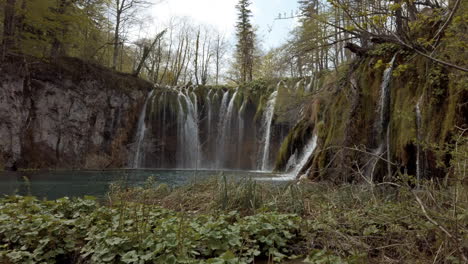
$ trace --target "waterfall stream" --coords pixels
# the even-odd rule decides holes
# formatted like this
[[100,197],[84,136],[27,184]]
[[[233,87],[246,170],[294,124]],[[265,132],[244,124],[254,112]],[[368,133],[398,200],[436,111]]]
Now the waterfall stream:
[[180,91],[179,95],[179,99],[186,104],[186,112],[185,114],[181,101],[179,101],[179,120],[180,124],[178,126],[180,130],[180,134],[179,141],[177,145],[179,155],[178,168],[199,168],[201,159],[202,160],[199,134],[198,119],[198,110],[196,96],[193,102],[187,95]]
[[238,150],[238,165],[239,169],[241,166],[241,162],[242,148],[244,137],[244,118],[246,105],[247,101],[246,102],[245,98],[239,110],[238,115],[238,129],[239,127],[238,134],[238,144],[237,146]]
[[229,91],[225,91],[223,95],[220,107],[219,113],[218,128],[218,132],[216,150],[216,155],[215,159],[216,168],[222,168],[224,159],[225,149],[225,138],[222,132],[225,128],[226,122],[226,115],[229,102],[228,103],[229,95]]
[[381,86],[380,92],[379,109],[379,118],[377,130],[379,137],[380,142],[383,142],[383,140],[386,135],[386,130],[388,129],[388,125],[390,120],[390,102],[391,104],[390,84],[392,77],[394,62],[396,58],[396,53],[392,59],[388,66],[385,70],[383,76],[383,80]]
[[148,95],[143,106],[139,117],[138,122],[136,137],[136,143],[137,143],[134,157],[132,165],[132,168],[139,168],[141,163],[142,149],[142,143],[145,135],[146,127],[145,121],[146,117],[147,105],[154,92],[154,90],[152,90]]
[[[239,88],[235,89],[184,87],[161,87],[149,93],[141,112],[138,123],[138,130],[135,135],[135,154],[129,162],[129,167],[140,168],[215,169],[256,170],[260,168],[265,171],[272,170],[273,156],[279,149],[280,143],[287,135],[283,132],[294,124],[295,120],[276,123],[274,119],[275,106],[278,93],[278,89],[269,95],[261,119],[257,119],[258,103],[247,97],[245,92]],[[280,82],[277,87],[284,83]]]
[[271,170],[271,166],[269,164],[270,147],[271,131],[271,126],[274,115],[274,113],[276,102],[278,91],[278,89],[271,94],[266,107],[263,117],[264,134],[263,138],[264,146],[262,154],[261,170],[266,171]]
[[[366,176],[369,182],[373,182],[373,179],[375,168],[379,160],[377,157],[382,155],[387,150],[387,159],[390,160],[390,132],[388,128],[390,120],[390,112],[391,94],[390,87],[394,65],[396,58],[397,54],[395,54],[391,60],[388,67],[385,70],[383,74],[383,79],[380,88],[380,95],[378,109],[378,121],[376,127],[376,142],[378,146],[373,152],[373,156],[370,163],[371,165],[367,170]],[[390,162],[387,165],[388,176],[390,177],[391,171]]]
[[300,158],[298,163],[290,174],[294,179],[299,178],[300,174],[300,173],[304,168],[310,160],[310,159],[314,152],[317,146],[317,142],[318,138],[317,135],[313,135],[313,136],[304,148],[303,153]]
[[236,91],[231,98],[228,104],[227,111],[226,109],[225,113],[220,120],[220,122],[222,122],[221,128],[219,132],[220,141],[218,142],[220,143],[219,148],[220,149],[219,154],[216,158],[217,158],[218,169],[220,167],[224,167],[226,162],[226,153],[230,151],[226,146],[227,146],[227,141],[231,140],[233,110],[236,96],[237,96],[237,89]]

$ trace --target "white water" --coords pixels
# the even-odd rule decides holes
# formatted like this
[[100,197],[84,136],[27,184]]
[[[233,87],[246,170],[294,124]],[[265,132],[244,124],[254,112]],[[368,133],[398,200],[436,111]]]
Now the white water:
[[220,147],[222,150],[220,154],[217,158],[220,160],[219,163],[223,167],[226,163],[226,155],[229,151],[229,149],[226,149],[227,144],[231,137],[232,127],[231,129],[232,124],[233,110],[236,96],[237,96],[238,91],[236,89],[236,91],[231,98],[229,102],[227,110],[225,115],[222,120],[222,128],[220,134],[221,139],[220,142],[221,143]]
[[212,105],[211,94],[213,90],[210,90],[207,95],[206,102],[207,100],[207,108],[208,112],[207,119],[207,124],[208,138],[211,138],[211,133],[210,135],[211,130],[212,114]]
[[304,148],[303,153],[300,159],[298,164],[295,168],[289,175],[294,179],[298,178],[301,176],[299,174],[307,164],[314,152],[317,146],[317,139],[318,139],[317,135],[313,135],[313,136]]
[[285,168],[286,173],[287,172],[289,172],[297,166],[298,162],[298,157],[297,148],[294,153],[289,158]]
[[[303,153],[299,159],[299,163],[294,167],[294,170],[289,173],[283,174],[281,176],[277,177],[259,178],[255,180],[264,181],[292,181],[297,179],[301,176],[299,174],[307,164],[310,160],[317,146],[317,140],[318,138],[315,134],[304,148]],[[290,159],[291,161],[291,158],[297,160],[297,151]],[[310,170],[310,167],[305,174],[307,175]],[[293,156],[296,156],[296,157],[293,158]]]
[[271,94],[268,102],[263,116],[264,132],[264,137],[263,143],[264,141],[264,146],[262,154],[262,158],[261,169],[263,171],[267,171],[271,170],[271,168],[269,164],[270,148],[271,132],[271,126],[274,115],[275,108],[278,91],[276,91]]
[[310,81],[306,86],[305,89],[305,93],[307,93],[311,92],[312,87],[313,83],[313,76],[312,78],[311,76]]
[[152,96],[155,90],[151,90],[146,99],[139,117],[136,138],[137,145],[132,166],[134,168],[139,168],[141,163],[142,150],[141,149],[146,130],[146,125],[145,123],[147,106],[148,102]]
[[[147,95],[151,98],[144,105],[147,111],[142,111],[138,120],[138,130],[135,136],[135,154],[129,159],[129,167],[137,168],[141,165],[154,168],[201,169],[256,169],[264,171],[269,171],[273,165],[272,155],[277,151],[277,146],[273,141],[276,137],[273,122],[276,100],[278,89],[270,95],[265,105],[262,120],[256,121],[248,98],[244,98],[240,91],[232,90],[210,89],[202,96],[191,88],[179,87],[159,87],[162,93]],[[255,156],[258,162],[253,161]],[[280,82],[279,87],[285,82]],[[145,125],[145,119],[149,119]]]
[[[388,130],[388,127],[390,119],[390,114],[389,116],[391,99],[390,83],[392,79],[392,75],[394,64],[397,54],[395,54],[392,59],[388,66],[385,70],[383,76],[383,80],[381,86],[380,92],[379,107],[379,119],[377,125],[376,137],[377,139],[378,147],[373,151],[374,157],[372,158],[371,167],[367,169],[368,172],[366,173],[368,181],[373,182],[373,178],[374,172],[376,165],[379,160],[374,156],[381,156],[386,149],[387,153],[387,159],[390,160],[390,151],[389,142],[390,134]],[[389,177],[391,172],[390,164],[387,164],[388,170]]]
[[394,62],[396,58],[396,53],[392,59],[389,66],[384,72],[380,91],[379,110],[379,116],[378,131],[380,139],[381,140],[384,138],[388,124],[389,120],[390,100],[390,84],[393,70]]
[[244,137],[244,116],[247,100],[246,102],[245,98],[239,110],[238,115],[238,126],[239,130],[238,135],[238,145],[237,143],[238,151],[238,168],[242,167],[241,166],[240,161],[241,161],[242,149]]
[[216,149],[216,168],[221,168],[223,167],[223,163],[224,161],[222,157],[224,156],[225,150],[225,145],[224,136],[222,132],[224,128],[225,124],[226,116],[228,105],[228,103],[229,91],[225,91],[223,95],[221,103],[219,112],[218,129],[218,133]]
[[[198,110],[196,96],[193,98],[194,102],[191,101],[189,97],[182,92],[179,92],[178,101],[179,106],[178,123],[178,141],[177,148],[178,158],[177,162],[178,168],[199,168],[202,157],[199,134],[198,119]],[[187,112],[185,114],[182,104],[182,99],[187,108]]]

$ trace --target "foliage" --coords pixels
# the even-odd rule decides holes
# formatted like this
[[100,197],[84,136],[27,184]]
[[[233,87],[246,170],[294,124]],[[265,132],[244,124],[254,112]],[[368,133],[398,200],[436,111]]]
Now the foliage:
[[[251,263],[263,257],[275,262],[302,256],[305,263],[425,263],[436,261],[443,263],[464,263],[460,252],[466,251],[466,238],[468,234],[468,197],[466,187],[459,183],[443,189],[429,182],[422,185],[420,190],[415,191],[405,185],[410,177],[401,176],[398,188],[382,186],[376,187],[365,185],[344,185],[337,187],[325,184],[275,185],[245,179],[240,181],[217,178],[173,190],[150,179],[144,186],[128,188],[118,184],[112,186],[107,205],[103,205],[90,196],[80,199],[61,198],[55,201],[41,201],[32,197],[6,196],[0,200],[0,263]],[[453,154],[457,156],[467,141],[462,141]],[[463,171],[463,153],[456,166]],[[415,195],[421,201],[424,211],[416,200]]]
[[250,263],[256,255],[272,256],[277,261],[285,258],[291,243],[297,236],[300,219],[292,215],[272,213],[263,213],[247,217],[240,217],[234,212],[215,216],[203,215],[191,215],[172,211],[158,207],[139,204],[117,204],[113,207],[103,206],[90,197],[82,199],[72,199],[64,198],[54,201],[40,201],[32,197],[13,196],[2,199],[0,209],[0,238],[3,244],[0,253],[1,263],[61,263],[66,260],[71,261],[81,260],[91,263],[222,263],[229,261],[236,263]]

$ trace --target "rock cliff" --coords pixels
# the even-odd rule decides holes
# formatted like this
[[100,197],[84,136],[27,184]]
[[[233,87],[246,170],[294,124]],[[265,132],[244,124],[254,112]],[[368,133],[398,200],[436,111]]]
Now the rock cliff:
[[53,63],[21,60],[13,57],[9,62],[0,65],[0,147],[0,168],[12,169],[21,168],[101,168],[126,166],[127,158],[127,146],[131,143],[141,106],[148,91],[152,88],[151,84],[128,75],[117,73],[99,66],[83,62],[77,59],[65,58]]

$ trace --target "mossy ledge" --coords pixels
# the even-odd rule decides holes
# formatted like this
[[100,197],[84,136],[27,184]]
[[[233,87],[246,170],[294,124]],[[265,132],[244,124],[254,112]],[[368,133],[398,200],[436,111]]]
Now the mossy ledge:
[[[345,182],[361,181],[362,177],[356,174],[358,167],[361,171],[372,157],[371,153],[376,147],[374,128],[378,117],[379,97],[384,69],[396,52],[397,57],[390,86],[391,96],[389,129],[390,133],[390,157],[393,164],[391,173],[400,174],[416,175],[416,151],[419,145],[421,152],[421,170],[425,178],[440,179],[451,173],[449,169],[453,159],[454,141],[459,134],[459,128],[467,128],[468,105],[467,74],[462,72],[445,68],[408,51],[389,48],[387,44],[376,45],[365,57],[358,58],[337,72],[327,74],[319,89],[310,100],[309,108],[316,104],[315,111],[307,110],[301,123],[322,124],[321,128],[315,130],[319,138],[319,143],[312,162],[309,178]],[[276,170],[283,169],[290,155],[297,149],[304,147],[304,132],[298,133],[301,126],[297,125],[290,133],[284,142],[277,159]],[[384,162],[379,162],[376,169],[377,175],[384,175],[387,168]],[[421,128],[417,130],[416,107],[419,101],[421,116]],[[383,176],[379,176],[375,181],[383,180]]]

